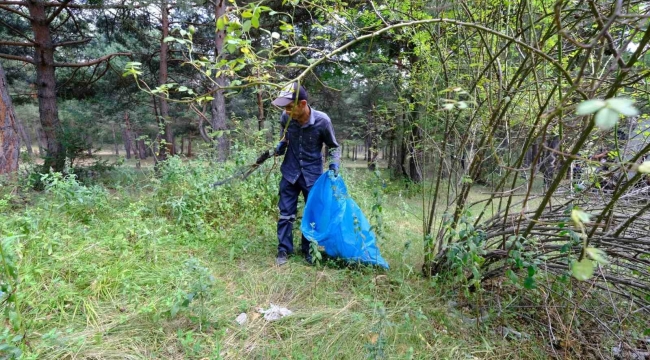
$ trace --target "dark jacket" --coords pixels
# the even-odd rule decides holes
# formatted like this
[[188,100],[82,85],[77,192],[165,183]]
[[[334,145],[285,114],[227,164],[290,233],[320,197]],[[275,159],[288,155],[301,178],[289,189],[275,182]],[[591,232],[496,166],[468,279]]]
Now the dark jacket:
[[[296,120],[291,119],[286,131],[285,144],[282,148],[280,154],[286,153],[281,168],[281,173],[286,180],[294,184],[302,173],[307,186],[311,187],[323,172],[322,145],[327,145],[327,152],[330,163],[340,164],[340,148],[335,136],[331,121],[327,114],[310,108],[310,117],[308,123],[301,127]],[[289,116],[284,111],[281,117],[281,139],[282,139]]]

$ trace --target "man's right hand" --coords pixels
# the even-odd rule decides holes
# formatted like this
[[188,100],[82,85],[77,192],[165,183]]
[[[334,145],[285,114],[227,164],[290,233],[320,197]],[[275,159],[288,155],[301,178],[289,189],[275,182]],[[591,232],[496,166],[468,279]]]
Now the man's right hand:
[[280,156],[285,154],[287,143],[282,141],[278,143],[275,149],[274,156]]

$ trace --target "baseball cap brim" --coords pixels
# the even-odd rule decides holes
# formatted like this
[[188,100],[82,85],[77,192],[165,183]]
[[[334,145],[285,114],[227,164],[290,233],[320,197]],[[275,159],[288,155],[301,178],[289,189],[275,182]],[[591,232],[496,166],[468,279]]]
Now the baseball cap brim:
[[273,105],[281,107],[284,107],[288,105],[293,102],[295,101],[291,99],[284,97],[277,97],[272,103]]

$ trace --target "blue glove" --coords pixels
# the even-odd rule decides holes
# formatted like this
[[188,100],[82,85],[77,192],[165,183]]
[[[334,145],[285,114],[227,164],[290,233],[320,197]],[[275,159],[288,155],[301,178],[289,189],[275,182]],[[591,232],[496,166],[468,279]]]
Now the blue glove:
[[286,151],[287,143],[282,141],[278,143],[275,149],[274,156],[279,156],[284,155],[284,154]]
[[336,177],[338,176],[339,170],[339,164],[335,163],[331,163],[329,166],[329,170],[331,171],[333,176]]

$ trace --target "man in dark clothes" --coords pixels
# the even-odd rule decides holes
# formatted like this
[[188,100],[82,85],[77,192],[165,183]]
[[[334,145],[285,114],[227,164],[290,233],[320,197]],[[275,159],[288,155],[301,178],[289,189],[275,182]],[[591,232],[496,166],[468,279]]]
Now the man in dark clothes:
[[[302,193],[306,204],[310,189],[323,172],[322,144],[328,146],[329,169],[334,176],[338,175],[340,159],[340,149],[336,139],[331,121],[327,114],[313,109],[308,105],[308,92],[296,83],[292,83],[283,89],[272,104],[284,108],[281,118],[281,139],[276,148],[275,156],[285,155],[281,168],[282,177],[279,187],[279,206],[280,214],[277,227],[278,242],[278,251],[275,263],[279,266],[286,264],[289,255],[293,253],[293,224],[296,218],[298,197]],[[306,259],[310,264],[312,260],[309,252],[309,241],[302,235],[301,249]]]

